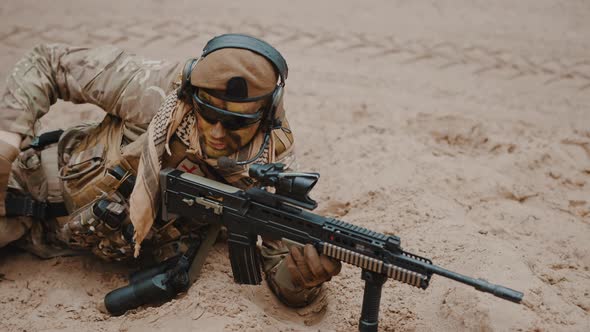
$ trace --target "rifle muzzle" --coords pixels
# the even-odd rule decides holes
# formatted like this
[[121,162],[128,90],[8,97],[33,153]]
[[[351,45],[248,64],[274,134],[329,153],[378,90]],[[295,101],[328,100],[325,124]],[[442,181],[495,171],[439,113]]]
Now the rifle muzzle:
[[520,303],[523,297],[523,293],[500,285],[492,284],[483,279],[478,279],[479,283],[473,286],[478,290],[489,293],[506,300],[516,303]]

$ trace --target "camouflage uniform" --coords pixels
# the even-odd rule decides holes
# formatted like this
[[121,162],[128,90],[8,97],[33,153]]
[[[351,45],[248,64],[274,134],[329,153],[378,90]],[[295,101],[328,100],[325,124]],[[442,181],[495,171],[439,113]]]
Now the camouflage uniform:
[[[118,165],[124,169],[125,177],[136,175],[142,144],[145,144],[147,127],[165,97],[176,88],[182,64],[172,62],[148,60],[109,46],[92,49],[53,44],[38,46],[17,63],[0,101],[0,129],[20,134],[25,138],[20,155],[14,163],[9,182],[9,190],[30,193],[36,200],[50,202],[64,201],[70,216],[36,222],[26,217],[0,217],[0,245],[19,237],[27,230],[26,238],[18,240],[22,245],[42,256],[62,255],[64,249],[80,249],[89,250],[105,260],[120,260],[132,257],[132,241],[125,231],[130,222],[127,216],[120,226],[112,227],[96,218],[89,209],[99,198],[108,201],[106,209],[115,215],[126,215],[128,208],[127,197],[117,190],[122,182],[107,171]],[[99,124],[83,124],[66,130],[61,136],[59,142],[40,151],[27,149],[27,144],[36,134],[34,130],[37,120],[45,115],[58,98],[75,103],[89,103],[99,106],[107,113]],[[289,250],[279,241],[265,241],[261,249],[265,270],[270,287],[287,305],[298,306],[308,304],[319,293],[319,287],[308,289],[294,287],[281,263]],[[155,222],[147,239],[148,245],[157,260],[163,260],[186,250],[188,243],[203,236],[203,226],[179,220],[170,223]],[[163,161],[163,167],[176,167],[196,174],[223,181],[222,177],[201,161],[186,152],[187,148],[177,131],[169,145],[173,154]],[[293,162],[292,135],[275,130],[277,159],[289,163]]]

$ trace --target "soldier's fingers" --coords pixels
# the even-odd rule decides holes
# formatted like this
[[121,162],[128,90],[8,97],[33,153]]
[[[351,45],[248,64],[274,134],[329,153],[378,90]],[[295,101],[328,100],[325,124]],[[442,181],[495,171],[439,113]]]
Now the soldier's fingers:
[[293,246],[290,251],[290,256],[292,257],[296,264],[302,277],[304,282],[304,286],[307,287],[313,282],[314,277],[309,268],[306,262],[303,254],[301,248]]
[[341,262],[337,260],[335,260],[326,256],[320,256],[320,261],[323,268],[329,275],[330,276],[334,276],[340,273],[341,269]]
[[299,288],[304,286],[305,281],[296,263],[293,259],[292,255],[288,255],[285,260],[285,263],[289,272],[291,276],[292,282],[294,286]]
[[305,265],[303,253],[302,254],[301,248],[294,246],[293,245],[290,249],[290,255],[296,264],[298,268],[300,268]]
[[310,244],[306,244],[304,248],[304,255],[306,263],[308,266],[310,271],[316,279],[320,282],[322,282],[329,278],[330,276],[322,264],[319,256],[315,247]]

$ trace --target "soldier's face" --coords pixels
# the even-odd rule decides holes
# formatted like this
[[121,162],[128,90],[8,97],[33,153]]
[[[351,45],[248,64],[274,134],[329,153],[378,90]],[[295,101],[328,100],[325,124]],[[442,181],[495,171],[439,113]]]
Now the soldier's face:
[[[255,135],[259,127],[260,121],[249,126],[235,130],[229,130],[223,126],[221,122],[211,123],[206,120],[197,112],[197,124],[202,146],[206,155],[212,158],[216,158],[230,155],[249,142]],[[200,89],[197,96],[203,101],[215,107],[238,113],[251,114],[255,113],[260,110],[263,105],[262,101],[243,103],[227,102],[210,95]]]

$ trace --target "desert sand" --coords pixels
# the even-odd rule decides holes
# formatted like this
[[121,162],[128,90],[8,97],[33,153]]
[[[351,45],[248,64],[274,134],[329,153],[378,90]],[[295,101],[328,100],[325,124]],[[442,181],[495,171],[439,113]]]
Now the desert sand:
[[[290,63],[286,103],[296,140],[300,170],[321,172],[321,179],[311,195],[321,203],[317,212],[385,233],[401,236],[403,249],[432,259],[437,265],[525,292],[524,301],[519,306],[435,275],[426,291],[388,280],[384,287],[380,319],[380,331],[590,331],[590,4],[586,1],[523,0],[479,1],[268,1],[231,2],[211,1],[56,1],[4,0],[0,6],[0,77],[3,81],[21,55],[38,43],[64,43],[88,46],[111,44],[148,57],[181,61],[198,55],[206,40],[223,33],[238,32],[261,37],[275,45]],[[341,273],[325,286],[326,308],[289,309],[279,303],[265,286],[241,286],[233,282],[225,243],[215,245],[199,280],[183,295],[159,307],[140,308],[117,318],[100,313],[95,306],[109,290],[125,285],[129,267],[104,263],[92,257],[66,257],[44,260],[14,249],[0,249],[0,331],[356,331],[364,286],[358,269],[345,265]],[[54,128],[102,118],[103,112],[93,107],[59,102],[43,120],[43,127]]]

